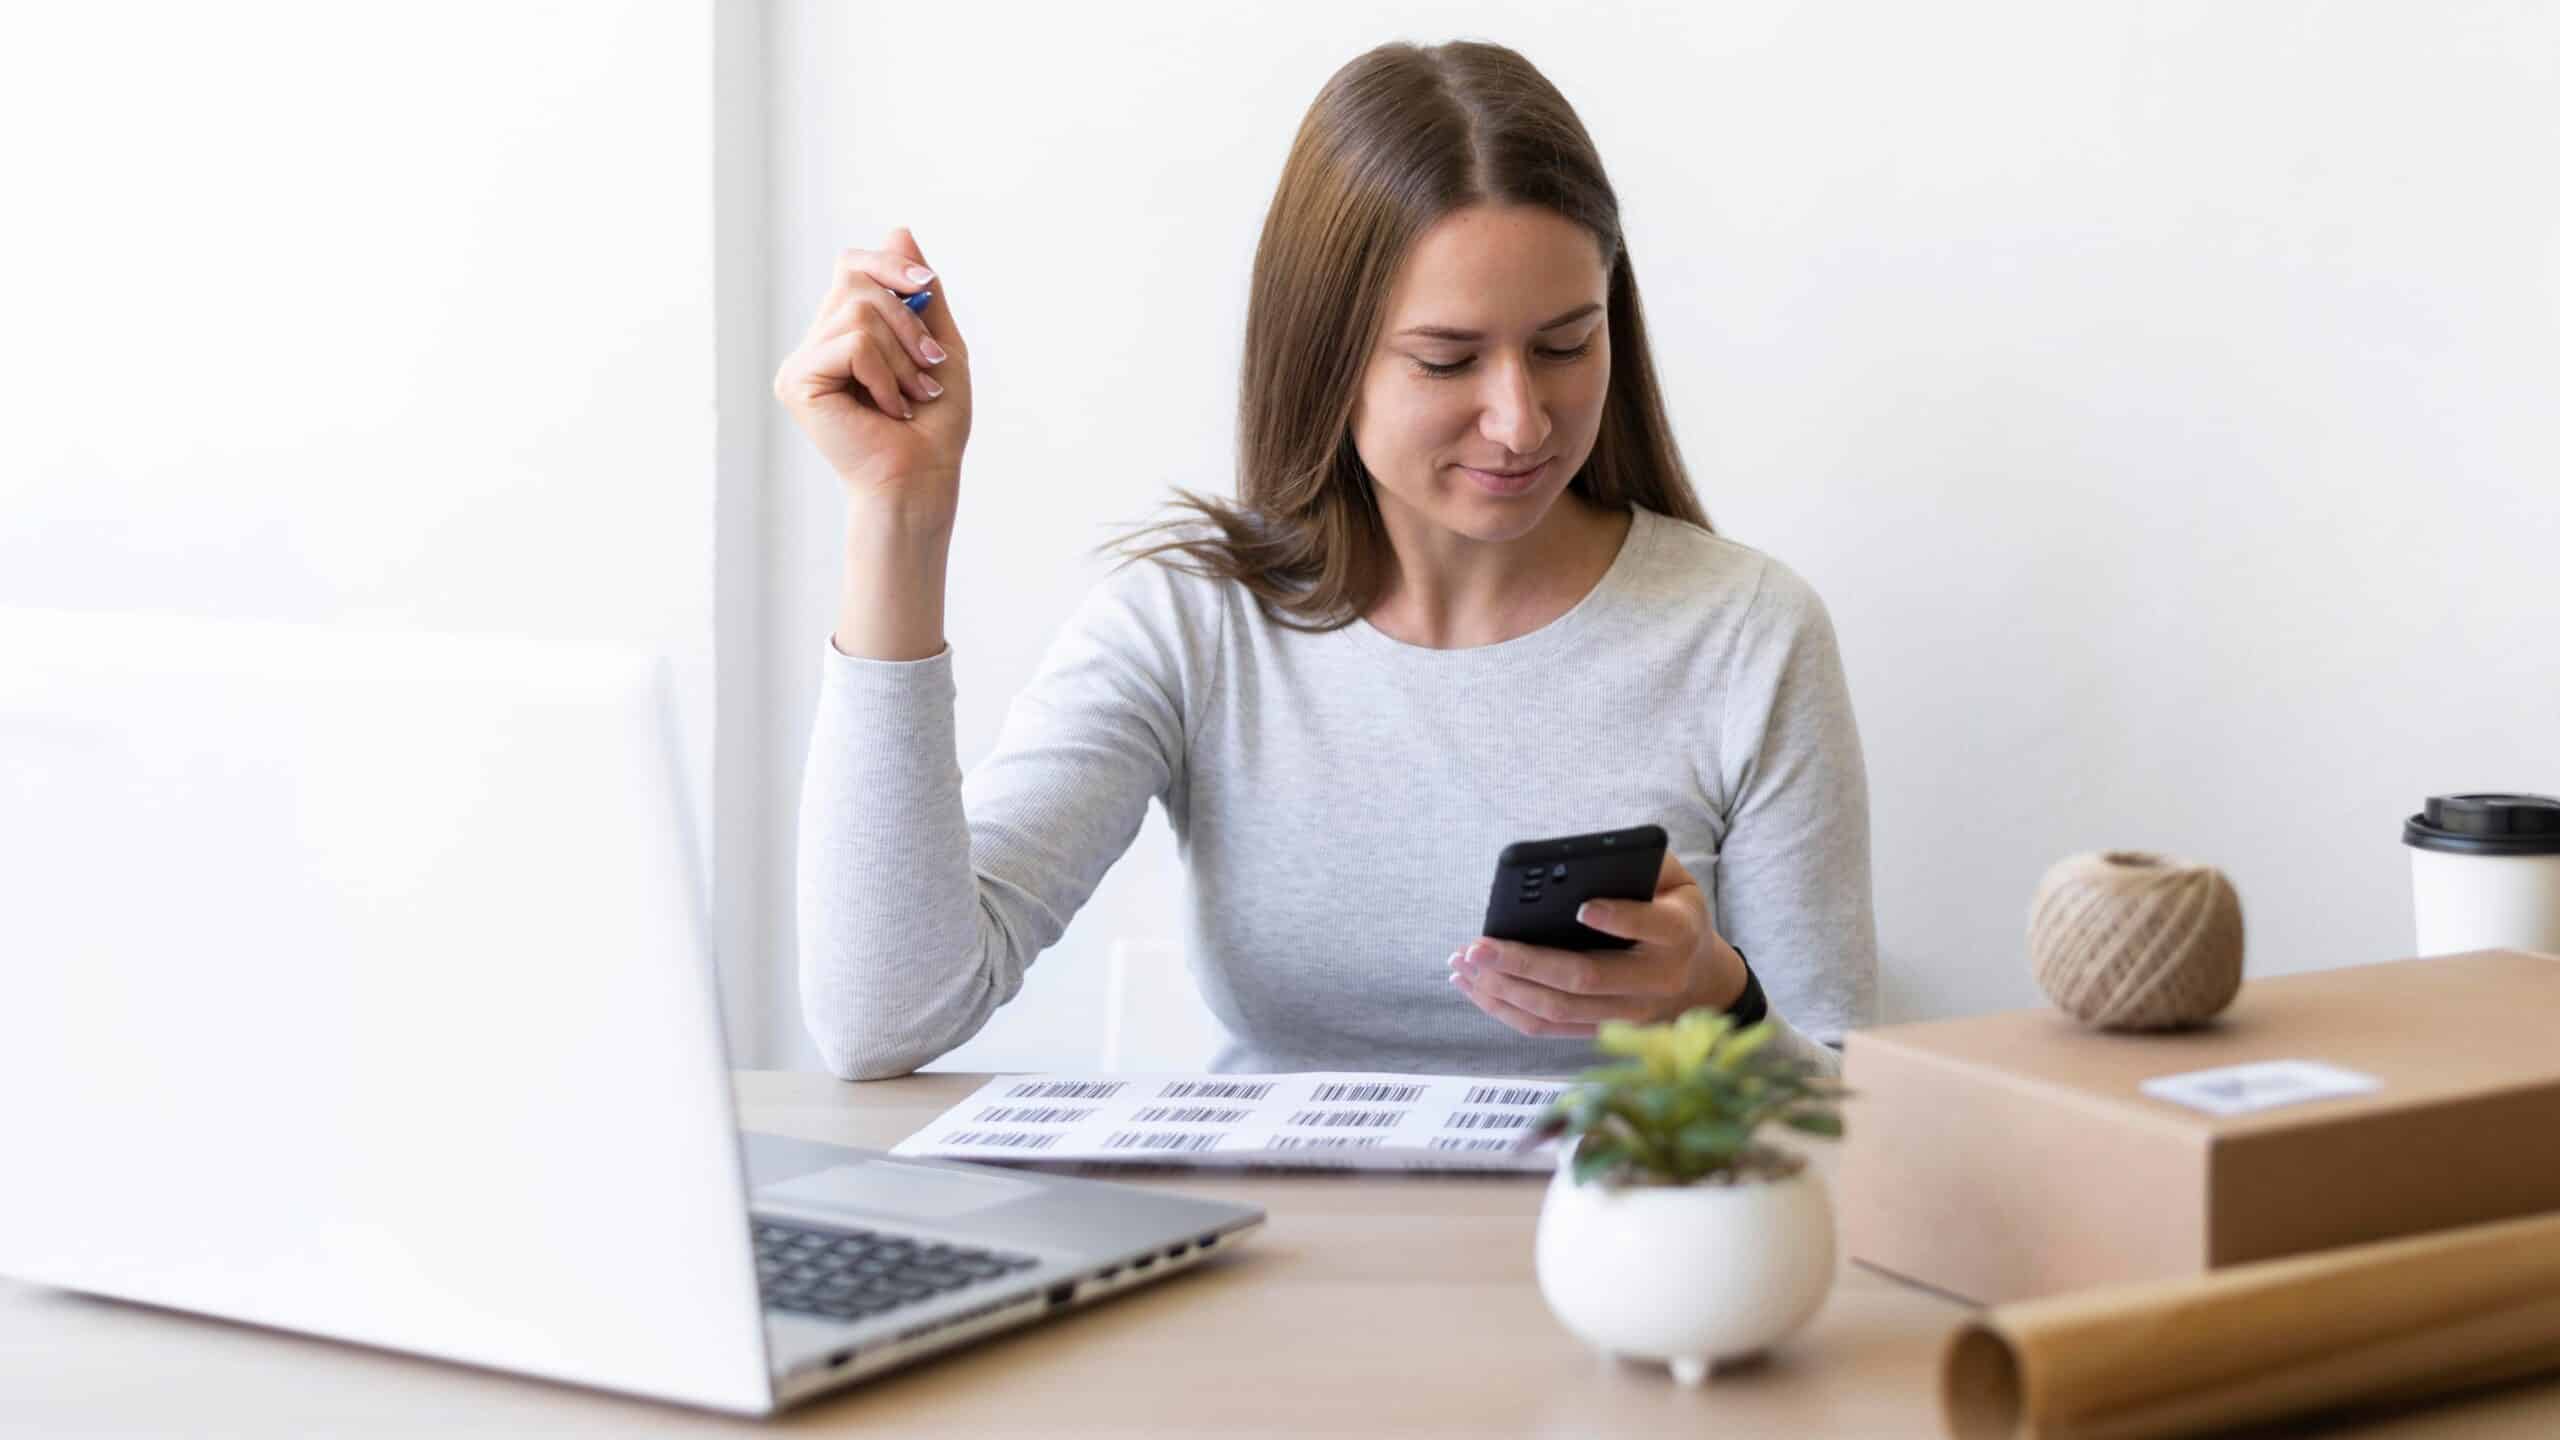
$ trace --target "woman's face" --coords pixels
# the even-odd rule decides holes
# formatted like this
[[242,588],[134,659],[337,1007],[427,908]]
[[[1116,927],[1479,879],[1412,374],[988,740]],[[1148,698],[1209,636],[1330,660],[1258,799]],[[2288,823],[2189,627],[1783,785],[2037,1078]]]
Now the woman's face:
[[[1609,276],[1598,244],[1588,232],[1543,207],[1477,205],[1453,212],[1427,230],[1406,260],[1390,294],[1380,340],[1368,363],[1350,421],[1355,448],[1372,476],[1392,535],[1415,535],[1414,522],[1483,542],[1512,540],[1536,530],[1587,458],[1596,438],[1611,373],[1606,308]],[[1536,473],[1515,480],[1478,472],[1516,472],[1533,467]]]

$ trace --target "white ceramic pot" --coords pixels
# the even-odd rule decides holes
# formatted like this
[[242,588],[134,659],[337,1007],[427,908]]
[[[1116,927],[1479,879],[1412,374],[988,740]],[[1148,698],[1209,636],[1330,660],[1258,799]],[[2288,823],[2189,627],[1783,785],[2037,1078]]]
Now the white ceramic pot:
[[1799,1328],[1820,1308],[1834,1280],[1834,1230],[1827,1190],[1809,1165],[1782,1180],[1722,1184],[1612,1187],[1574,1182],[1569,1146],[1544,1199],[1536,1237],[1536,1269],[1543,1296],[1563,1326],[1585,1342],[1610,1354],[1664,1361],[1682,1385],[1700,1385],[1716,1362],[1758,1353]]

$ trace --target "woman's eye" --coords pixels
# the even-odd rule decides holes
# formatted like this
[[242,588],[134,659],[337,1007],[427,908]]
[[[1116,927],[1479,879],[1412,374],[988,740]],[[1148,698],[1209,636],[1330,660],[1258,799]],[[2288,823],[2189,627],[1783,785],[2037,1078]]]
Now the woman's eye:
[[[1473,362],[1471,358],[1442,365],[1418,359],[1414,362],[1424,374],[1440,377],[1455,375],[1468,367]],[[1580,345],[1567,350],[1547,350],[1542,352],[1552,359],[1568,361],[1579,358],[1592,350],[1594,342],[1587,340]]]

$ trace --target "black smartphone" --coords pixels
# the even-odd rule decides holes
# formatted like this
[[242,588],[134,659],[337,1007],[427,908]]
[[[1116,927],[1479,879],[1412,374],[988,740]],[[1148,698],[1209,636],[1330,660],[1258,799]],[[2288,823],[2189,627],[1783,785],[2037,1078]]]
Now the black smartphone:
[[1658,824],[1517,843],[1506,846],[1499,857],[1482,933],[1492,938],[1571,950],[1630,948],[1630,941],[1583,926],[1574,916],[1584,900],[1602,898],[1650,901],[1656,893],[1667,847],[1667,834]]

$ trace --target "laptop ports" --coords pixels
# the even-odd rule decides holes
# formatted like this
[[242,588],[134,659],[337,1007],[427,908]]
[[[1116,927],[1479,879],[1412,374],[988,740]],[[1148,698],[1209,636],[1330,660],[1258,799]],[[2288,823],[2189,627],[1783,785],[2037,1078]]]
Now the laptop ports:
[[1047,1300],[1050,1307],[1054,1308],[1066,1305],[1072,1300],[1075,1289],[1074,1282],[1054,1286],[1047,1292]]

